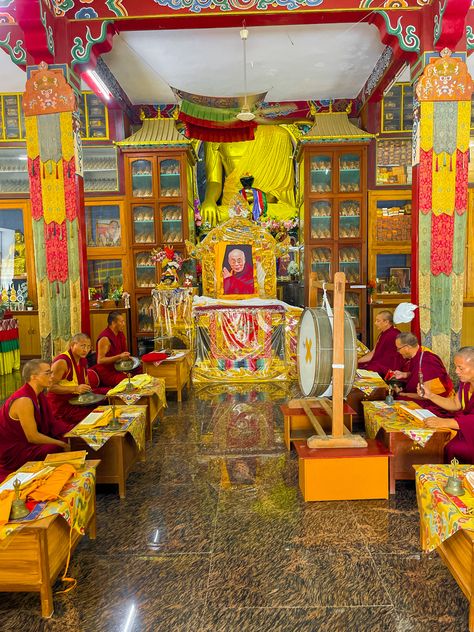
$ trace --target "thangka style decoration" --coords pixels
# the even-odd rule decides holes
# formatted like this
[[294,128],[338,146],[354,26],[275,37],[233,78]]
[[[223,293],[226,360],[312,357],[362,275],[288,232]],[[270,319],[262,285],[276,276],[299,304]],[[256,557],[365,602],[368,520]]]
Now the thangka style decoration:
[[38,294],[39,322],[43,358],[49,359],[64,348],[72,332],[81,331],[81,302],[79,228],[76,201],[76,173],[81,151],[81,143],[78,130],[78,122],[74,117],[76,101],[73,89],[66,82],[61,70],[49,70],[45,63],[41,63],[26,82],[26,89],[23,99],[25,118],[28,164]]
[[418,294],[429,309],[420,309],[420,325],[423,343],[440,356],[448,367],[452,364],[453,355],[460,345],[462,323],[467,196],[471,105],[471,96],[474,86],[465,62],[458,58],[451,57],[449,49],[444,49],[438,58],[431,58],[416,86],[416,96],[420,104],[419,125],[415,126],[416,132],[414,139],[418,164],[418,220],[419,224],[418,255],[419,259]]

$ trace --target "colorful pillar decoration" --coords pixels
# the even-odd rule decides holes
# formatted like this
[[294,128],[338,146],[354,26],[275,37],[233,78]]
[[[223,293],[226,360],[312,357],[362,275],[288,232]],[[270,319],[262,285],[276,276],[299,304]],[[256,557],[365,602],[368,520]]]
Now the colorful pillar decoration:
[[78,123],[73,114],[76,109],[76,99],[73,89],[66,81],[61,69],[50,70],[43,61],[27,81],[23,101],[25,120],[33,234],[38,294],[39,322],[42,357],[47,360],[63,350],[71,336],[81,330],[80,240],[79,236],[78,199],[76,187],[76,172],[80,166],[81,142],[77,129]]
[[452,367],[453,355],[460,345],[463,305],[465,244],[468,197],[468,173],[471,103],[471,96],[474,86],[465,62],[461,58],[451,57],[450,49],[443,49],[439,56],[430,60],[416,86],[416,97],[420,104],[418,125],[414,127],[415,177],[419,178],[414,189],[414,201],[418,211],[418,243],[416,257],[418,261],[418,284],[414,299],[420,306],[419,314],[422,342],[440,356],[448,367]]

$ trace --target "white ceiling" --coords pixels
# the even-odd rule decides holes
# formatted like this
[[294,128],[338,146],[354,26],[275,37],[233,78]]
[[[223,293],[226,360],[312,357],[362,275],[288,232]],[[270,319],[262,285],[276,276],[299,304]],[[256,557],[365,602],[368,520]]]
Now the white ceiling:
[[[351,98],[357,95],[384,49],[376,27],[361,23],[353,24],[271,26],[250,28],[247,44],[248,93],[268,91],[267,100],[272,101],[342,98]],[[243,50],[238,27],[188,30],[138,31],[123,32],[114,38],[112,52],[102,56],[133,103],[174,102],[174,97],[169,85],[188,92],[212,96],[235,96],[243,94]]]

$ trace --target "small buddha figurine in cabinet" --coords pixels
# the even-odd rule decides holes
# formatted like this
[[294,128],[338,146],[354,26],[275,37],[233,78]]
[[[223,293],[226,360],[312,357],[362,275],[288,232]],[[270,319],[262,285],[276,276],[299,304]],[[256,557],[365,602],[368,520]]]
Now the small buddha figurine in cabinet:
[[14,263],[14,276],[25,276],[26,272],[25,242],[23,233],[20,231],[15,231],[15,242],[10,248]]

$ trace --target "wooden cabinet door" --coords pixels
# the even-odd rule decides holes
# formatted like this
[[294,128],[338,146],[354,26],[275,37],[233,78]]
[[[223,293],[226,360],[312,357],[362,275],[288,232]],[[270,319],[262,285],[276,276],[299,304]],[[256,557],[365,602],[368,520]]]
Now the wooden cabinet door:
[[19,335],[20,353],[21,357],[32,357],[41,358],[41,349],[39,329],[39,318],[37,314],[21,314],[16,313],[15,316],[18,322],[19,330]]

